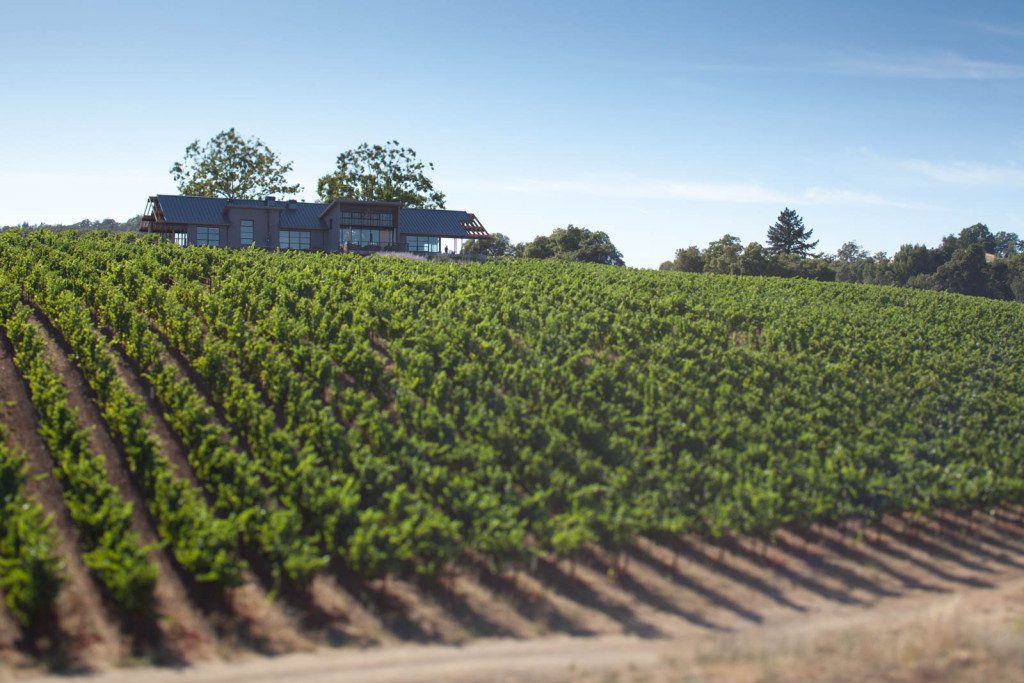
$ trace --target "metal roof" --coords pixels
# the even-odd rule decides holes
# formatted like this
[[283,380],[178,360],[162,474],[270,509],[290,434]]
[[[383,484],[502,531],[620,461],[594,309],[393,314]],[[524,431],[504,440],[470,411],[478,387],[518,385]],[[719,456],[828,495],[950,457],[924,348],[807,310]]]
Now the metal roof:
[[[226,210],[229,206],[257,209],[271,209],[280,211],[280,227],[316,229],[324,227],[320,218],[330,203],[256,199],[234,199],[173,195],[155,195],[167,223],[228,225]],[[400,208],[399,225],[402,234],[421,236],[459,238],[469,238],[480,237],[482,228],[474,215],[464,211],[434,209]]]
[[280,217],[280,227],[285,228],[310,228],[315,229],[321,227],[320,215],[329,204],[324,203],[302,202],[294,202],[294,208],[289,210],[286,206],[282,211]]
[[400,230],[403,235],[409,235],[439,237],[470,238],[475,236],[466,230],[465,224],[473,221],[473,215],[465,211],[411,208],[401,208],[399,220]]
[[224,212],[228,200],[223,198],[200,197],[176,195],[157,195],[156,197],[163,214],[165,222],[176,223],[226,225],[227,221]]

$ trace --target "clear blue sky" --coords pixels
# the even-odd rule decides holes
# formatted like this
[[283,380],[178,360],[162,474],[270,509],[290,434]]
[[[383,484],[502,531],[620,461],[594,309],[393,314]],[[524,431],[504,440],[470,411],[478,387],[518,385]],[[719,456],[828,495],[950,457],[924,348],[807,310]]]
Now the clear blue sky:
[[929,242],[975,222],[1024,234],[1024,2],[809,1],[805,2],[217,2],[5,2],[0,12],[0,224],[131,216],[141,211],[149,194],[176,191],[167,170],[193,138],[206,139],[229,126],[259,137],[293,165],[305,198],[314,199],[316,179],[333,167],[337,153],[362,143],[396,139],[436,165],[435,179],[451,207],[474,211],[487,227],[521,241],[569,223],[607,231],[633,266],[655,266],[681,246],[706,243],[729,231],[746,242],[760,239],[783,206],[795,208],[828,251],[853,238],[872,251],[893,251],[903,242]]

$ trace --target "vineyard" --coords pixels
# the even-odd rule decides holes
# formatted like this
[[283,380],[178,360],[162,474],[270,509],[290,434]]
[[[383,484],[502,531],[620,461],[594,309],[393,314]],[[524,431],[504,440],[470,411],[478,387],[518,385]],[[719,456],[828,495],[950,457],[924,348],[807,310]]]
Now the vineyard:
[[[0,344],[12,368],[4,399],[31,411],[24,420],[5,407],[0,438],[0,593],[22,651],[76,662],[77,653],[55,632],[61,585],[94,586],[100,622],[135,639],[134,650],[171,660],[181,656],[182,642],[239,638],[272,650],[302,648],[302,643],[271,644],[275,618],[316,625],[335,612],[377,614],[383,596],[416,587],[437,592],[463,567],[498,581],[512,573],[539,574],[601,551],[616,569],[640,539],[669,546],[681,538],[714,544],[837,523],[882,524],[889,516],[967,513],[1020,502],[1024,493],[1024,308],[1014,303],[892,288],[761,278],[665,273],[546,261],[510,260],[468,264],[326,254],[184,248],[131,235],[5,231],[0,236]],[[160,617],[174,603],[196,606],[174,620]]]

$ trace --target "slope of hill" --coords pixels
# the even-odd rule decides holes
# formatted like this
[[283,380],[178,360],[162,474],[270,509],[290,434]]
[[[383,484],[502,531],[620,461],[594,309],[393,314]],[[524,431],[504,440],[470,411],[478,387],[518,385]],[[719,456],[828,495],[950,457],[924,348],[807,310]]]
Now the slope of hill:
[[[20,632],[21,650],[70,667],[136,654],[164,661],[190,661],[232,642],[272,652],[307,648],[319,641],[458,640],[481,631],[530,636],[538,626],[574,632],[572,595],[641,635],[659,630],[633,619],[626,598],[585,593],[605,577],[629,577],[636,548],[702,547],[704,541],[754,554],[749,540],[809,529],[816,524],[893,524],[893,516],[988,509],[1019,501],[1024,483],[1024,348],[1024,309],[1017,304],[906,290],[761,278],[700,276],[537,261],[454,264],[316,254],[183,248],[126,235],[36,232],[0,234],[0,322],[7,447],[26,457],[32,477],[12,495],[29,496],[53,516],[54,539],[32,543],[64,558],[64,591],[21,580],[16,606],[51,602],[32,611],[8,609],[0,630]],[[548,587],[541,614],[492,607],[494,592],[521,592],[532,581]],[[4,577],[54,566],[48,561],[28,562],[4,536],[0,548]],[[673,558],[655,553],[636,561],[665,571],[708,601],[708,591],[675,570]],[[613,589],[641,600],[662,600],[646,580]],[[684,621],[714,623],[678,604],[661,605]],[[741,601],[712,590],[718,608],[742,614]],[[837,575],[864,588],[864,577],[836,563]]]

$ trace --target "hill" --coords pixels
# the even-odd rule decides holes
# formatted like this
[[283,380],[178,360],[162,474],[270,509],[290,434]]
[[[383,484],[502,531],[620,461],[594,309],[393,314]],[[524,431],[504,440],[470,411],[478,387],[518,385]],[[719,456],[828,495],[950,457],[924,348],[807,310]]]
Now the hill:
[[[432,640],[490,627],[484,579],[499,587],[511,572],[578,596],[577,562],[623,577],[637,548],[697,543],[744,544],[825,524],[886,525],[897,515],[949,515],[1019,502],[1024,484],[1024,339],[1024,309],[1018,304],[883,287],[657,272],[541,261],[458,264],[320,254],[183,248],[127,235],[10,231],[0,234],[0,317],[6,446],[0,480],[6,503],[29,520],[0,529],[0,586],[8,606],[0,627],[21,650],[74,667],[127,649],[166,662],[209,656],[226,640],[273,652],[308,647],[311,631],[339,641],[361,639],[384,619],[396,637]],[[474,598],[455,621],[430,610]],[[468,566],[478,582],[455,591],[451,577]],[[629,623],[613,598],[583,594]],[[741,603],[713,591],[721,608],[742,615]],[[507,615],[501,629],[529,631],[521,616]],[[556,629],[569,618],[556,608],[542,619]],[[626,592],[651,598],[649,585],[637,581]],[[646,565],[671,562],[655,552]]]

